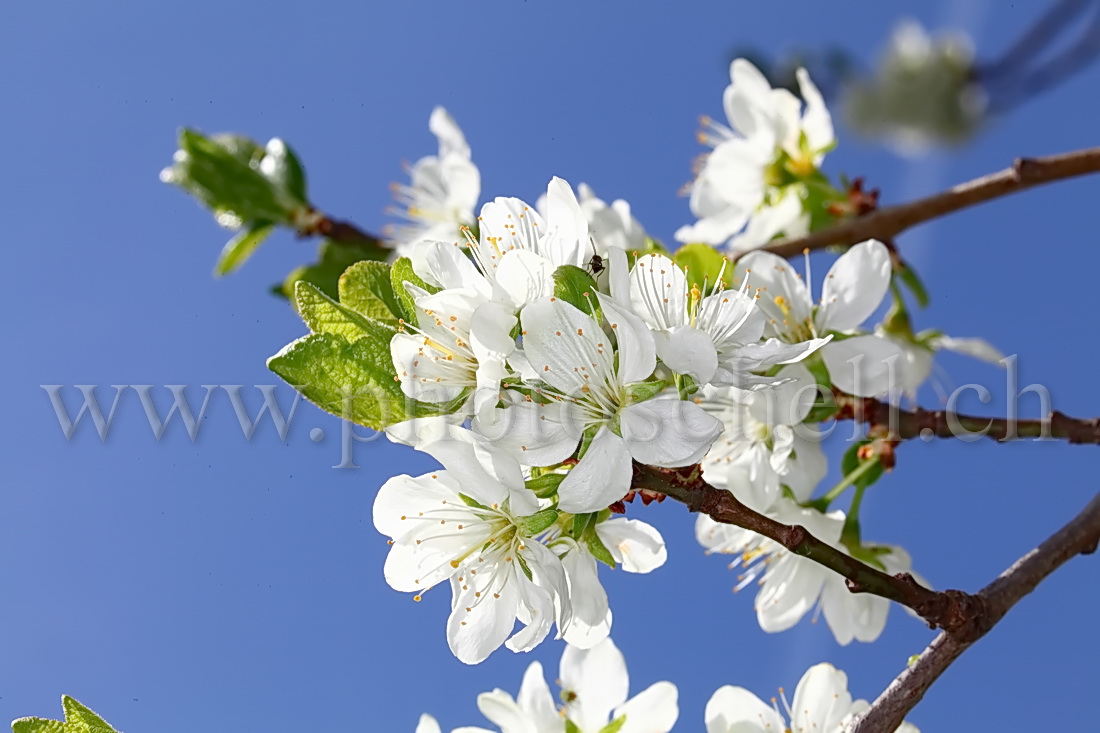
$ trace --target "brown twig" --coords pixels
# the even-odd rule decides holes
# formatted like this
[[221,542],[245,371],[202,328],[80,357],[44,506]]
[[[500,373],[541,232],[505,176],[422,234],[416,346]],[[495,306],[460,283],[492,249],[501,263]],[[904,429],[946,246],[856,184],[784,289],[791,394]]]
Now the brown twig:
[[374,249],[382,249],[386,248],[384,240],[360,229],[355,225],[347,221],[334,219],[325,214],[311,209],[303,215],[302,222],[298,228],[298,234],[303,237],[314,236],[320,236],[344,244],[352,245]]
[[838,409],[836,419],[852,419],[869,424],[869,433],[877,437],[893,440],[948,438],[976,439],[983,436],[1002,443],[1025,438],[1036,438],[1048,440],[1063,440],[1072,444],[1087,444],[1100,445],[1100,418],[1074,418],[1057,411],[1042,419],[1005,419],[964,415],[944,410],[928,410],[921,408],[905,410],[885,402],[835,392],[834,396]]
[[795,256],[805,251],[836,245],[850,245],[870,239],[889,239],[916,225],[968,207],[1043,184],[1088,174],[1100,172],[1100,148],[1090,148],[1068,153],[1038,158],[1019,158],[1007,169],[953,187],[940,193],[908,203],[879,209],[799,238],[778,241],[761,248],[783,257]]
[[941,674],[968,648],[993,628],[1019,600],[1031,592],[1048,576],[1075,555],[1094,553],[1100,540],[1100,493],[1077,516],[1038,547],[1021,558],[976,595],[984,610],[977,621],[962,632],[941,633],[907,669],[900,674],[869,708],[849,725],[847,733],[878,733],[895,730]]
[[963,633],[983,615],[982,605],[966,592],[952,590],[937,592],[922,586],[908,573],[889,575],[824,542],[799,525],[785,525],[753,510],[743,504],[729,491],[712,486],[704,480],[698,466],[676,469],[666,469],[634,463],[633,488],[660,492],[686,504],[689,510],[706,514],[718,522],[735,525],[758,533],[779,543],[791,552],[815,561],[846,578],[849,590],[854,593],[867,592],[895,601],[911,608],[933,627],[954,633]]

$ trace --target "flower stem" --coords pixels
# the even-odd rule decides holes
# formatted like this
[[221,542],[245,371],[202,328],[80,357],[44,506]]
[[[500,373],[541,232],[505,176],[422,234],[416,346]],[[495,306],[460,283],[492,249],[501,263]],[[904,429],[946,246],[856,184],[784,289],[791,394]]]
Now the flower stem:
[[[861,463],[855,470],[848,474],[822,497],[804,502],[803,506],[825,512],[833,501],[875,466],[879,465],[879,456],[874,457]],[[853,506],[858,512],[858,502],[862,497],[862,488],[858,488],[856,498],[853,499]]]

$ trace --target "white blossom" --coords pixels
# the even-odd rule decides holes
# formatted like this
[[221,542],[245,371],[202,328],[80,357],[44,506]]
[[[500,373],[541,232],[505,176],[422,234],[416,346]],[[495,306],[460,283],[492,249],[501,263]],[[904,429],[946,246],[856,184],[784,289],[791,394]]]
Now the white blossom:
[[759,247],[781,231],[793,235],[805,229],[807,220],[801,201],[805,185],[796,182],[781,188],[776,185],[784,173],[797,177],[809,175],[819,167],[826,152],[835,142],[831,118],[820,94],[803,68],[796,74],[805,106],[788,90],[772,88],[765,77],[746,59],[735,59],[730,66],[731,83],[724,92],[724,105],[729,126],[705,118],[701,141],[715,148],[707,157],[691,189],[691,209],[698,221],[675,232],[677,241],[719,245],[727,243],[737,252]]
[[827,471],[826,460],[816,436],[794,428],[806,418],[816,393],[814,378],[802,364],[794,364],[785,367],[775,375],[783,383],[768,390],[706,389],[697,400],[702,407],[724,423],[724,431],[702,462],[703,476],[709,483],[734,490],[740,500],[755,511],[766,511],[778,500],[785,485],[799,502],[808,499]]
[[[479,663],[506,641],[513,651],[527,651],[543,641],[556,619],[560,628],[569,612],[564,570],[560,560],[523,521],[540,510],[539,501],[527,487],[515,461],[462,429],[452,428],[448,437],[419,447],[440,461],[446,468],[414,478],[404,474],[390,479],[381,487],[374,505],[375,528],[393,540],[384,570],[387,583],[397,590],[419,594],[446,580],[452,586],[453,606],[447,625],[447,639],[453,653],[464,663]],[[513,636],[512,631],[517,619],[525,626]]]
[[[741,687],[725,686],[716,691],[707,704],[705,712],[706,733],[841,733],[853,716],[867,707],[866,700],[853,700],[848,690],[848,681],[845,673],[824,662],[809,668],[798,683],[792,701],[788,704],[785,696],[781,693],[786,715],[781,714],[775,703],[769,706],[752,693]],[[920,733],[916,727],[906,722],[895,730],[903,733]]]
[[889,289],[891,274],[890,254],[885,245],[873,239],[852,247],[833,264],[825,278],[820,301],[815,305],[808,285],[785,260],[767,252],[751,252],[736,263],[735,278],[747,278],[760,296],[756,302],[767,318],[766,333],[789,343],[797,343],[834,332],[847,335],[842,339],[835,339],[821,348],[820,353],[833,384],[843,392],[862,397],[872,397],[887,394],[896,386],[896,363],[900,356],[900,349],[893,341],[875,334],[861,333],[858,329],[878,308]]
[[[503,733],[602,733],[610,723],[617,722],[617,733],[669,733],[679,714],[677,688],[669,682],[657,682],[628,700],[629,678],[624,657],[609,637],[587,651],[567,645],[560,662],[559,678],[562,706],[558,706],[546,682],[541,664],[535,661],[526,669],[517,697],[499,688],[477,696],[478,709]],[[438,725],[429,715],[421,717],[421,727],[427,717],[435,727],[418,728],[416,733],[437,733]],[[453,733],[491,733],[480,728],[461,728]]]
[[[507,374],[506,359],[515,350],[515,342],[510,333],[518,319],[499,304],[487,301],[472,289],[450,289],[431,294],[407,283],[406,287],[413,296],[418,315],[417,326],[403,324],[400,332],[391,339],[390,350],[397,377],[405,396],[424,402],[449,402],[467,394],[471,399],[466,402],[476,410],[483,411],[496,405],[501,381]],[[456,407],[455,412],[461,415],[468,414],[468,408],[464,405]]]
[[664,255],[651,254],[639,258],[630,273],[630,299],[633,310],[653,331],[657,355],[674,372],[690,375],[699,385],[729,385],[742,388],[770,384],[775,381],[751,374],[778,365],[802,360],[830,339],[809,338],[805,342],[785,343],[775,339],[760,343],[766,324],[766,317],[746,291],[748,282],[739,290],[724,289],[720,280],[715,292],[704,297],[697,287],[690,287],[684,271]]
[[[479,235],[476,239],[468,230],[464,232],[464,241],[439,241],[426,245],[424,264],[416,270],[429,283],[445,288],[473,289],[486,299],[506,305],[515,312],[534,300],[553,294],[553,270],[562,265],[586,266],[593,253],[589,238],[587,220],[569,184],[556,176],[547,187],[546,218],[520,199],[499,197],[484,205],[478,218]],[[463,249],[468,246],[469,256]]]
[[472,224],[480,192],[480,173],[471,159],[471,151],[461,130],[455,121],[443,107],[436,107],[430,116],[429,127],[438,140],[438,155],[422,157],[409,168],[410,184],[391,184],[397,204],[394,211],[407,220],[406,224],[389,227],[388,235],[399,256],[409,256],[415,265],[423,262],[424,241],[449,240],[458,236],[460,227]]
[[623,497],[630,488],[633,458],[651,465],[670,467],[692,465],[700,460],[721,430],[721,424],[694,404],[672,396],[654,397],[652,391],[639,397],[636,386],[652,376],[657,361],[651,332],[637,317],[617,308],[609,299],[601,301],[608,332],[590,316],[561,300],[549,297],[526,306],[521,316],[524,357],[547,386],[538,392],[549,404],[532,401],[510,405],[496,423],[496,441],[508,445],[525,465],[546,466],[557,464],[572,456],[584,436],[590,436],[584,454],[562,482],[558,491],[561,510],[576,513],[599,511]]
[[[843,577],[815,561],[791,552],[778,543],[748,530],[717,522],[702,514],[696,522],[696,537],[707,551],[738,555],[731,566],[744,565],[744,571],[735,590],[740,590],[755,582],[760,586],[754,604],[761,630],[771,633],[789,630],[811,611],[823,615],[838,644],[846,645],[853,641],[872,642],[880,636],[885,627],[890,604],[887,599],[868,593],[853,594],[848,590]],[[766,514],[783,523],[801,525],[817,538],[845,552],[849,552],[840,540],[846,516],[840,510],[824,514],[812,508],[806,508],[781,497]],[[907,552],[898,546],[863,544],[863,550],[889,574],[911,571],[911,560]]]

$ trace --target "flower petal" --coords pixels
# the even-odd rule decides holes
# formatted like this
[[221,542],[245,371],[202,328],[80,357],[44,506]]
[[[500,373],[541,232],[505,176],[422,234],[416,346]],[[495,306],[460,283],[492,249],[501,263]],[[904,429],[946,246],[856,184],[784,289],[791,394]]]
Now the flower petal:
[[647,573],[663,565],[667,558],[667,552],[663,538],[655,528],[648,524],[639,520],[620,518],[601,522],[596,527],[597,534],[614,558],[626,572],[637,573]]
[[539,254],[523,249],[514,249],[504,253],[499,262],[494,282],[494,298],[499,301],[508,303],[516,309],[521,309],[526,305],[540,298],[552,295],[554,287],[553,276],[555,266],[550,260]]
[[718,689],[709,700],[705,709],[706,733],[777,733],[786,730],[786,724],[776,710],[766,704],[746,689],[727,685]]
[[558,177],[554,177],[548,186],[546,204],[547,233],[541,243],[543,254],[557,266],[568,265],[583,267],[593,253],[589,243],[588,222],[569,183]]
[[621,706],[615,709],[612,715],[613,720],[625,715],[626,719],[619,733],[668,733],[676,723],[679,711],[678,704],[678,692],[675,685],[665,680],[652,685],[633,697]]
[[575,544],[560,558],[568,583],[568,601],[570,605],[570,614],[568,622],[562,631],[563,637],[568,644],[581,649],[588,649],[605,639],[610,631],[612,617],[606,592],[599,580],[595,559],[586,549]]
[[443,157],[454,154],[469,158],[471,151],[461,130],[457,123],[444,107],[436,106],[433,110],[429,119],[429,130],[436,136],[439,146],[439,156]]
[[501,646],[510,634],[514,625],[519,598],[519,591],[513,578],[491,586],[491,581],[475,585],[472,581],[466,585],[467,590],[462,590],[452,578],[452,587],[455,594],[454,603],[447,624],[447,636],[450,649],[459,660],[466,664],[476,664],[485,660],[490,654]]
[[547,466],[559,463],[573,454],[581,437],[580,432],[570,415],[571,403],[557,402],[546,404],[531,402],[522,402],[500,409],[494,410],[475,421],[474,429],[492,443],[513,456],[524,465],[537,466]]
[[420,716],[415,733],[442,733],[439,725],[435,718],[430,715],[425,713]]
[[629,680],[624,657],[609,637],[590,649],[585,650],[570,646],[566,647],[560,662],[560,674],[564,697],[568,699],[566,693],[574,693],[576,697],[564,707],[568,717],[583,731],[597,731],[607,724],[610,711],[623,704],[627,697]]
[[836,730],[852,706],[852,698],[847,688],[848,682],[846,674],[826,662],[812,667],[803,675],[796,688],[792,703],[792,729],[799,730],[829,731]]
[[892,341],[875,335],[863,335],[828,343],[822,348],[821,353],[833,385],[843,392],[860,397],[873,397],[894,393],[902,389],[903,383],[899,374],[903,358],[900,347]]
[[650,465],[673,467],[690,465],[701,460],[714,441],[723,431],[722,423],[693,402],[666,397],[660,397],[627,406],[620,413],[620,423],[623,439],[631,455],[640,462]]
[[656,254],[650,254],[638,258],[630,273],[630,302],[634,311],[647,325],[656,330],[667,331],[687,324],[687,304],[688,282],[683,270],[669,258]]
[[718,354],[711,336],[698,329],[687,326],[680,326],[669,332],[656,332],[653,339],[657,354],[665,365],[675,373],[689,375],[700,385],[705,385],[711,382],[718,367]]
[[880,305],[889,288],[892,268],[889,251],[884,244],[876,240],[869,240],[852,247],[833,264],[824,281],[821,304],[815,317],[819,332],[838,331],[844,332],[858,328]]
[[530,664],[524,675],[517,698],[517,702],[526,715],[529,722],[533,724],[537,733],[547,733],[560,730],[561,722],[555,703],[545,679],[542,665],[537,661]]
[[[614,374],[613,352],[607,337],[597,323],[589,316],[570,304],[555,298],[545,298],[526,305],[521,314],[524,353],[531,365],[544,381],[567,396],[578,396],[585,392],[590,381],[599,385],[607,377]],[[645,335],[649,339],[648,332],[642,325]],[[647,377],[653,371],[651,365]]]
[[604,426],[600,428],[584,455],[559,486],[559,509],[573,514],[598,511],[621,499],[629,491],[632,472],[631,455],[624,440]]
[[652,374],[656,365],[656,353],[653,338],[650,331],[639,317],[602,294],[598,294],[604,317],[616,338],[618,358],[618,384],[626,384],[647,380]]
[[768,331],[773,335],[785,334],[791,327],[807,323],[812,316],[812,300],[807,285],[787,261],[769,252],[753,251],[738,260],[735,269],[735,284],[740,284],[744,278],[748,278],[750,293],[755,289],[759,297],[756,302],[769,321]]

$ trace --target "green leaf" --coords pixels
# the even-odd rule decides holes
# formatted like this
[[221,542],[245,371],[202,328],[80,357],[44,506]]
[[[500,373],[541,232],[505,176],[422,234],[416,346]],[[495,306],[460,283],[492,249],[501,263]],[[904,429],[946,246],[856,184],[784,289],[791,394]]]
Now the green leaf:
[[714,287],[723,268],[729,270],[725,277],[729,277],[733,272],[727,260],[715,249],[706,244],[698,243],[683,245],[673,256],[673,260],[685,271],[689,285],[696,286],[704,293],[709,292],[708,288]]
[[331,240],[323,240],[318,249],[318,261],[309,265],[300,267],[291,272],[278,289],[288,298],[293,298],[295,283],[303,280],[316,286],[331,298],[339,298],[339,278],[351,265],[364,260],[385,260],[388,250],[372,246],[364,242],[338,242]]
[[393,336],[397,332],[395,327],[373,319],[331,299],[315,286],[305,281],[300,281],[296,284],[295,295],[295,302],[298,312],[313,333],[329,333],[338,335],[351,342],[364,338],[369,338],[377,349],[389,356],[389,344]]
[[[858,453],[860,448],[871,443],[871,439],[864,438],[856,442],[844,453],[841,463],[841,469],[844,476],[850,475],[865,462],[859,458]],[[868,468],[867,472],[854,481],[854,485],[860,488],[867,488],[878,480],[883,474],[884,470],[880,462],[875,459],[871,459],[876,461],[876,466]]]
[[596,525],[594,520],[586,530],[583,539],[590,552],[597,560],[614,569],[616,565],[614,558],[599,537],[595,529]]
[[351,342],[337,333],[313,333],[292,343],[267,361],[268,367],[322,409],[361,425],[378,430],[410,418],[452,413],[456,406],[446,403],[438,405],[419,402],[405,396],[395,378],[388,345],[383,348],[375,338],[360,338]]
[[66,727],[73,733],[116,733],[110,725],[93,711],[69,696],[62,696],[62,705],[66,718]]
[[597,307],[596,293],[597,289],[595,281],[589,272],[579,267],[572,265],[562,265],[555,270],[552,276],[555,284],[554,293],[556,297],[569,303],[585,313],[592,315],[593,309]]
[[247,228],[242,230],[228,242],[223,249],[216,264],[214,271],[215,276],[223,276],[236,270],[254,253],[259,246],[274,230],[274,225],[266,222],[252,224]]
[[173,164],[161,172],[161,180],[181,187],[216,213],[221,223],[236,227],[244,223],[261,222],[290,223],[294,210],[309,206],[307,202],[296,197],[277,181],[270,179],[261,172],[267,152],[252,140],[238,135],[216,135],[208,137],[194,130],[183,129],[178,138],[179,149],[174,156]]
[[523,533],[529,536],[536,535],[553,525],[558,520],[559,512],[555,509],[549,508],[540,511],[534,514],[519,519],[519,526]]
[[413,269],[411,261],[408,257],[402,257],[394,262],[390,270],[392,288],[399,302],[404,319],[414,325],[417,324],[416,310],[413,296],[408,291],[405,286],[406,282],[422,289],[430,293],[438,292],[440,288],[430,285],[417,275]]
[[919,276],[913,268],[906,263],[902,262],[894,269],[894,273],[900,280],[910,291],[914,296],[920,308],[925,308],[929,305],[930,299],[928,292]]
[[305,173],[299,159],[290,146],[280,139],[274,138],[266,144],[264,157],[261,163],[261,173],[293,201],[305,206],[308,202]]
[[396,324],[402,316],[402,307],[394,291],[391,278],[390,266],[384,262],[362,261],[351,266],[340,276],[338,284],[339,302],[344,306],[378,321]]
[[566,718],[565,723],[564,733],[584,733],[577,725]]
[[538,498],[549,498],[555,494],[566,475],[557,473],[546,473],[526,481],[526,487],[532,491]]
[[113,727],[94,712],[71,697],[63,695],[62,700],[65,722],[32,717],[16,719],[12,723],[13,733],[118,733]]
[[66,733],[67,729],[65,723],[60,721],[31,717],[17,719],[12,721],[11,725],[13,733]]

